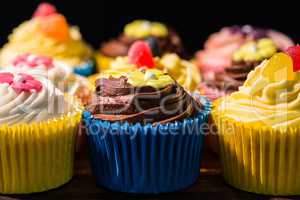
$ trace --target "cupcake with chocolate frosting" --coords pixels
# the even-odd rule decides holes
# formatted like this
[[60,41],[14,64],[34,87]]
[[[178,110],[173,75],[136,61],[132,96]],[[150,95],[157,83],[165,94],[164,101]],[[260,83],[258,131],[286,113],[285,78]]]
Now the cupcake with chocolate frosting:
[[0,189],[0,194],[19,194],[39,192],[45,191],[59,187],[69,181],[73,175],[73,164],[75,141],[76,134],[81,117],[81,108],[78,102],[74,99],[65,95],[58,89],[45,76],[33,75],[17,72],[0,72],[0,147],[1,160],[0,165],[1,172]]
[[176,53],[182,56],[183,54],[183,48],[181,40],[177,33],[175,31],[163,24],[158,22],[153,22],[145,20],[135,20],[125,26],[122,34],[118,37],[107,42],[102,44],[99,53],[98,58],[98,62],[100,69],[104,69],[108,66],[110,61],[117,57],[122,56],[126,56],[131,45],[138,40],[142,40],[146,41],[150,45],[155,56],[161,56],[166,53]]
[[130,63],[140,67],[127,72],[111,70],[102,74],[96,82],[96,90],[92,101],[84,115],[84,121],[88,136],[93,168],[96,179],[98,185],[113,190],[134,193],[153,193],[170,192],[186,188],[197,180],[199,174],[201,151],[204,135],[203,125],[206,125],[210,109],[210,104],[205,98],[198,96],[190,96],[173,78],[162,71],[153,68],[154,62],[146,49],[138,48]]

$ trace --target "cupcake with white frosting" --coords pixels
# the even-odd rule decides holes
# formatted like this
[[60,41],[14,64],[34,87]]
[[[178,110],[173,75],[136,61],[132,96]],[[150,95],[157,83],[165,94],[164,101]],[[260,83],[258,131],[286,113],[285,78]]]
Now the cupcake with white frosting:
[[73,159],[76,133],[81,116],[81,108],[78,102],[57,89],[45,76],[29,74],[18,72],[0,72],[0,151],[1,159],[0,168],[3,172],[0,181],[0,193],[7,194],[21,194],[46,191],[63,185],[71,179],[73,174]]

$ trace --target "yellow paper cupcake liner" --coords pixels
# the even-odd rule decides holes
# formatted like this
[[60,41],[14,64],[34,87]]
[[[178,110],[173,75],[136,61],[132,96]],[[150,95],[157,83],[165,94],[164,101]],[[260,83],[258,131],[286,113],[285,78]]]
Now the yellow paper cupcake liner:
[[95,57],[96,57],[97,67],[97,72],[100,72],[106,69],[109,69],[107,68],[111,65],[110,64],[114,59],[115,58],[105,56],[101,54],[97,53]]
[[239,189],[260,194],[279,195],[300,195],[300,168],[300,128],[288,128],[285,130],[276,130],[269,127],[261,127],[253,125],[248,125],[223,116],[218,115],[218,113],[213,112],[213,119],[219,131],[220,152],[224,178],[229,184]]
[[69,181],[73,175],[73,166],[75,142],[76,133],[81,119],[81,112],[78,112],[64,116],[60,118],[40,123],[25,124],[9,126],[5,125],[0,127],[0,193],[5,194],[20,194],[40,192],[58,187]]

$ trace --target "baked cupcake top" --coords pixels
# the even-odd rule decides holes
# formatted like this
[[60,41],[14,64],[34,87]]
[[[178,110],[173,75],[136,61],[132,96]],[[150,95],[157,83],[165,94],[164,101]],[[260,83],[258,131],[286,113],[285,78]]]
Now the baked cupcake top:
[[268,60],[261,63],[254,71],[250,72],[246,81],[239,91],[233,93],[222,101],[216,109],[216,112],[222,116],[233,119],[239,122],[270,126],[274,128],[285,128],[291,126],[296,126],[299,124],[300,114],[299,110],[300,106],[300,76],[299,72],[300,66],[300,46],[295,46],[290,48],[284,53],[277,53]]
[[138,69],[128,72],[110,71],[100,77],[96,82],[96,93],[92,104],[87,108],[96,118],[113,122],[118,122],[141,123],[164,124],[178,120],[182,120],[194,116],[201,108],[201,104],[197,102],[180,86],[168,75],[157,69],[146,69],[145,68],[138,70]]
[[82,40],[81,35],[77,27],[71,27],[69,26],[65,17],[57,12],[55,7],[47,3],[41,3],[37,9],[32,19],[26,21],[16,28],[15,28],[13,32],[9,37],[9,41],[3,48],[0,55],[0,66],[4,67],[9,65],[11,62],[17,55],[25,53],[30,53],[47,56],[66,62],[72,66],[77,66],[87,61],[93,57],[93,52],[90,46],[89,46]]
[[126,56],[128,52],[129,48],[135,41],[139,40],[143,40],[147,42],[150,46],[154,55],[156,56],[160,56],[164,54],[169,52],[176,53],[182,56],[183,48],[180,37],[171,29],[165,25],[161,23],[157,22],[153,22],[145,20],[135,20],[125,26],[122,34],[117,38],[105,43],[101,45],[100,52],[102,55],[110,57]]
[[64,94],[53,85],[52,82],[43,76],[29,75],[24,73],[0,72],[0,125],[9,125],[26,123],[39,122],[45,121],[56,118],[75,110],[78,105],[72,105],[66,102]]
[[138,63],[134,61],[132,57],[137,54],[142,50],[140,48],[148,49],[150,64],[148,64],[150,67],[161,70],[168,74],[172,77],[182,86],[188,91],[192,92],[197,90],[199,84],[201,80],[200,74],[196,66],[192,63],[186,60],[181,59],[177,54],[166,54],[160,58],[158,57],[152,59],[152,52],[146,42],[139,41],[134,43],[128,52],[128,56],[120,57],[116,58],[115,60],[110,63],[109,70],[119,70],[124,72],[128,72],[136,69],[142,67],[143,63]]

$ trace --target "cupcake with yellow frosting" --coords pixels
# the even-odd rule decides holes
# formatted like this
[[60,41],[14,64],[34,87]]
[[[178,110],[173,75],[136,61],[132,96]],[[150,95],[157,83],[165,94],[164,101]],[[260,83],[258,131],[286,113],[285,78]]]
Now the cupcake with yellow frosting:
[[[166,54],[160,58],[160,57],[154,58],[154,63],[155,68],[163,71],[168,74],[172,77],[183,87],[189,92],[193,92],[197,91],[201,78],[200,74],[196,66],[192,63],[186,60],[181,59],[178,55],[173,53],[174,54]],[[128,56],[118,57],[114,60],[110,62],[106,70],[111,70],[127,72],[132,71],[138,67],[130,61],[130,57],[131,51],[130,49],[134,49],[134,45],[137,43],[143,43],[148,46],[148,47],[152,53],[152,50],[146,42],[139,41],[134,43],[131,48],[129,49]],[[102,74],[93,75],[89,78],[92,83],[96,82],[94,81]]]
[[100,69],[104,69],[109,66],[109,62],[115,58],[121,56],[126,56],[131,45],[138,40],[143,40],[147,42],[150,46],[155,56],[161,56],[166,53],[174,53],[179,54],[181,57],[183,53],[183,48],[180,37],[179,38],[178,34],[164,24],[157,22],[153,22],[145,20],[135,20],[125,26],[122,34],[118,38],[114,39],[102,44],[100,48],[99,53],[97,58]]
[[300,68],[300,46],[295,46],[288,49],[286,53],[277,53],[268,60],[261,63],[254,71],[250,72],[246,81],[239,91],[232,93],[230,96],[220,99],[213,111],[213,117],[219,131],[219,138],[224,179],[231,185],[237,188],[251,192],[263,194],[280,195],[300,195],[300,181],[296,178],[299,171],[299,161],[298,157],[300,150],[298,143],[300,139],[299,122],[300,92],[300,73],[298,72]]
[[0,67],[7,67],[15,57],[21,54],[30,53],[51,57],[65,62],[72,66],[75,73],[86,76],[92,74],[94,70],[93,53],[92,48],[83,41],[78,28],[69,25],[65,17],[61,14],[59,14],[53,6],[47,3],[41,3],[33,17],[29,20],[24,22],[16,28],[14,30],[8,39],[8,43],[3,46],[0,55]]
[[72,96],[76,96],[84,105],[88,103],[90,99],[93,88],[89,82],[86,78],[79,75],[74,74],[72,67],[65,62],[56,60],[48,57],[31,54],[23,54],[16,57],[10,65],[10,66],[5,68],[0,71],[7,72],[12,72],[27,73],[33,75],[40,75],[44,76],[50,80],[51,80],[54,85],[63,92],[68,94]]
[[0,151],[1,159],[0,166],[1,172],[0,177],[0,193],[5,194],[19,194],[40,192],[59,187],[69,181],[73,175],[73,162],[76,133],[81,116],[81,108],[79,104],[76,100],[66,96],[51,83],[46,77],[42,76],[16,72],[0,72],[0,136]]

